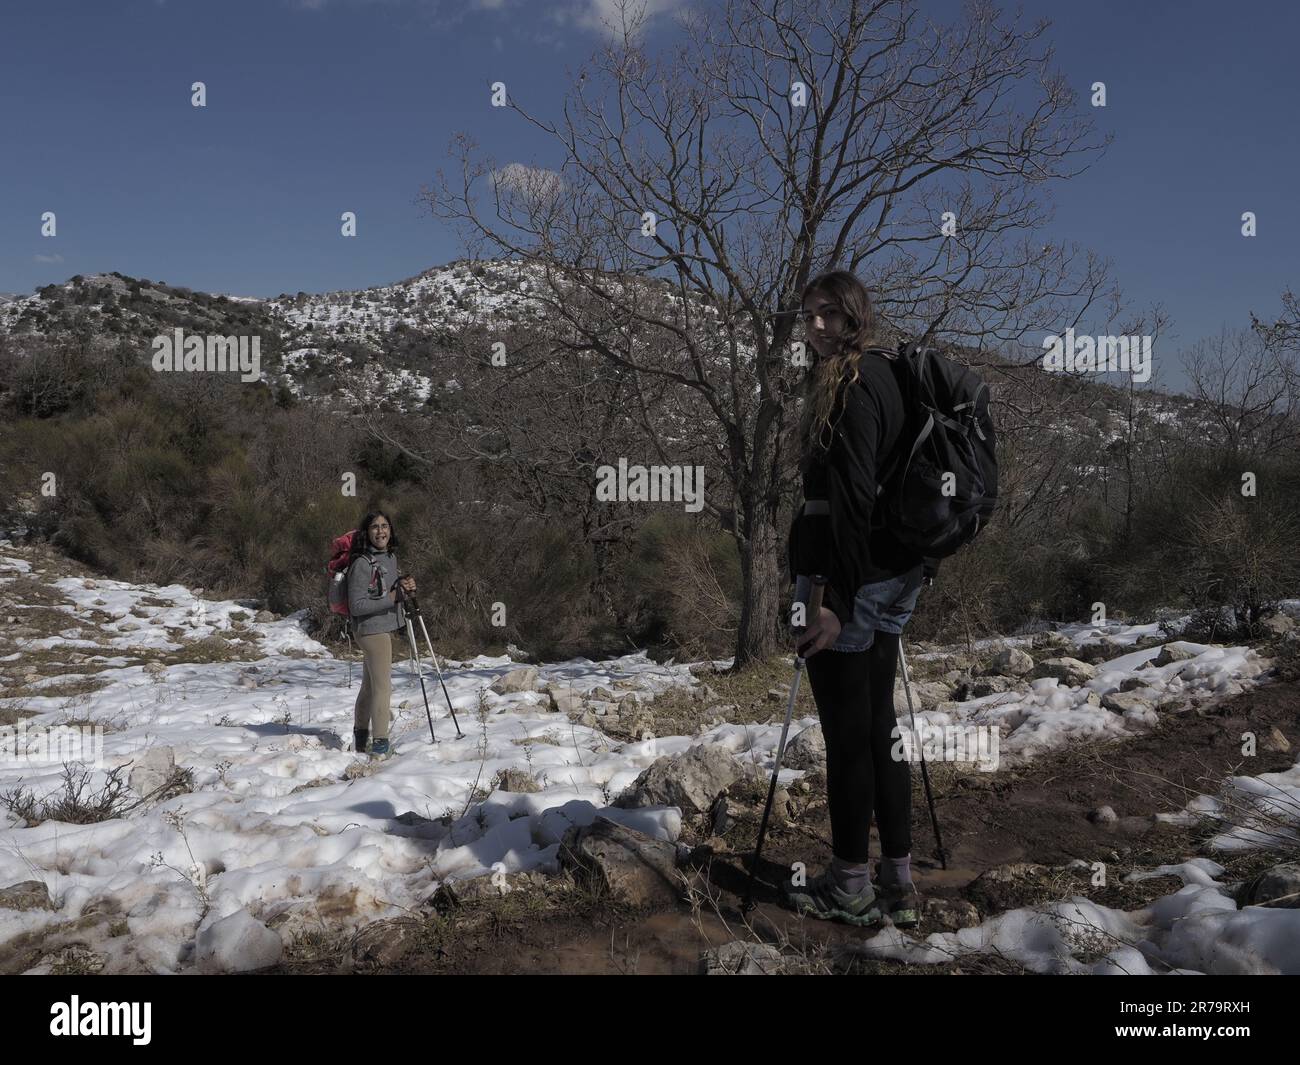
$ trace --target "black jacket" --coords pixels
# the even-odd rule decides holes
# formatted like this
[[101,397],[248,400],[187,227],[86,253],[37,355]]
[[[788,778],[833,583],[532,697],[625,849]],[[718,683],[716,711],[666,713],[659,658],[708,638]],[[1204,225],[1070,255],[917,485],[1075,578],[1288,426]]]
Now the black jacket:
[[907,417],[900,377],[907,371],[899,362],[878,354],[865,353],[859,365],[860,380],[845,391],[837,408],[832,439],[824,450],[815,444],[801,464],[805,502],[825,500],[825,513],[805,513],[802,506],[795,514],[789,541],[790,577],[823,575],[827,580],[823,602],[845,625],[852,616],[854,596],[861,585],[894,577],[913,568],[918,562],[927,561],[926,575],[931,577],[938,563],[925,560],[899,545],[882,525],[876,510],[878,484],[893,472]]

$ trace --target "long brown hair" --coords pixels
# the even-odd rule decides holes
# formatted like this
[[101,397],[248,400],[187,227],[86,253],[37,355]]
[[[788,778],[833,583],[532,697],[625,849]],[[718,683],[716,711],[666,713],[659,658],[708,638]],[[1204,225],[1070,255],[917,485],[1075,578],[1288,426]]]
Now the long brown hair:
[[829,446],[831,429],[838,413],[843,395],[859,378],[859,366],[863,350],[876,342],[877,320],[873,305],[865,285],[850,271],[832,270],[821,274],[809,281],[800,297],[800,315],[808,296],[816,291],[842,308],[848,321],[835,352],[824,358],[818,357],[806,379],[804,411],[800,433],[807,449],[812,442],[815,430],[816,443],[823,449]]

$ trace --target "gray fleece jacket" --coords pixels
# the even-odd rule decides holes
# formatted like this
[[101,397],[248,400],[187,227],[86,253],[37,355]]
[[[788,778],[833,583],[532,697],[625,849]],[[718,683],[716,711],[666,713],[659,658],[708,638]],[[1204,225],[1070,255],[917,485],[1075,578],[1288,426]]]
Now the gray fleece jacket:
[[397,560],[394,554],[388,551],[380,552],[373,549],[353,560],[348,572],[348,598],[354,633],[359,636],[395,631],[405,627],[404,611],[400,603],[395,604],[389,594],[397,582],[399,575]]

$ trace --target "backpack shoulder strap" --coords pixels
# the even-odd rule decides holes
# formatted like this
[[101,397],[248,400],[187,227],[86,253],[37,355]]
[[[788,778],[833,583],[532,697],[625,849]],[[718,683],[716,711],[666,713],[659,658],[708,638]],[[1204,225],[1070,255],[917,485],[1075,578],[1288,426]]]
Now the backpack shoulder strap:
[[903,423],[891,455],[882,473],[877,479],[877,499],[882,496],[911,452],[916,425],[917,400],[921,376],[929,350],[901,342],[896,352],[889,349],[874,349],[890,355],[889,360],[899,387],[904,413]]

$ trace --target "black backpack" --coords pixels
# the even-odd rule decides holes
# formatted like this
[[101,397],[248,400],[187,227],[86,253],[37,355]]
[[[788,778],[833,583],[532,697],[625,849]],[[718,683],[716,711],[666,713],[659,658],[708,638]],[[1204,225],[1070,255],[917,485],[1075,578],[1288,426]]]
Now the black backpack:
[[[899,382],[907,415],[890,473],[880,481],[876,510],[880,523],[901,546],[930,559],[946,558],[974,539],[992,518],[996,506],[998,473],[989,388],[978,374],[929,348],[903,342],[898,348]],[[945,483],[952,484],[949,493],[944,492]]]

